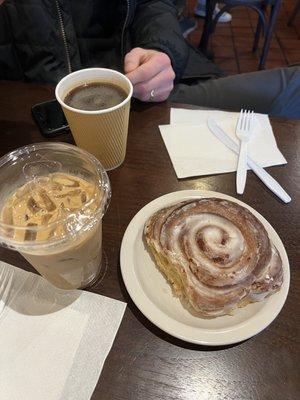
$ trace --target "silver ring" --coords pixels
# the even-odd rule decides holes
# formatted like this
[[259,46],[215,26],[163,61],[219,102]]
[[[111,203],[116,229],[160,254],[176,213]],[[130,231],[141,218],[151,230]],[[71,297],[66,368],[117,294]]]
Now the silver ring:
[[155,89],[152,89],[150,93],[150,95],[149,100],[153,100],[155,96]]

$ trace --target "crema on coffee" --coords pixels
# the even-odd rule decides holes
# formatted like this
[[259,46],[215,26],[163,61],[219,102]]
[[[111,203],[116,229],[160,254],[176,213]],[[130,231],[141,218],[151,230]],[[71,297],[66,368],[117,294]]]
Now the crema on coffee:
[[125,100],[128,94],[120,87],[110,83],[104,82],[91,82],[77,87],[71,90],[64,99],[65,104],[73,108],[82,110],[87,111],[94,111],[106,109],[113,107],[119,104]]

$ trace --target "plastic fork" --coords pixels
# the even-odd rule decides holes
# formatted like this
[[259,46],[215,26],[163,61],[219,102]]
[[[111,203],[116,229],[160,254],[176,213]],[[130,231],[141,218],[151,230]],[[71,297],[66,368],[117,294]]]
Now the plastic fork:
[[243,194],[245,186],[247,174],[247,152],[248,142],[251,137],[253,132],[253,128],[254,112],[245,110],[242,109],[240,113],[236,127],[236,135],[240,142],[239,154],[237,170],[236,179],[236,186],[238,194]]

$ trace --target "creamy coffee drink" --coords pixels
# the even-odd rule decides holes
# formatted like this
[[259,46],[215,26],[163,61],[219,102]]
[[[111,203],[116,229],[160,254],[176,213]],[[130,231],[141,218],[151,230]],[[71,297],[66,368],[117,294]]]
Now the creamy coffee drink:
[[77,87],[71,90],[64,99],[65,104],[77,109],[88,111],[93,111],[107,109],[117,105],[123,102],[127,98],[127,93],[121,88],[113,84],[108,83],[104,82],[91,82]]
[[[26,251],[21,253],[40,273],[56,286],[65,289],[73,289],[87,285],[97,277],[101,261],[102,225],[101,218],[94,217],[101,201],[101,192],[95,184],[80,177],[65,173],[53,173],[46,176],[42,176],[34,179],[19,188],[11,195],[7,199],[1,211],[0,221],[9,226],[6,231],[6,235],[18,242],[24,242],[32,244]],[[49,245],[55,241],[55,246]]]

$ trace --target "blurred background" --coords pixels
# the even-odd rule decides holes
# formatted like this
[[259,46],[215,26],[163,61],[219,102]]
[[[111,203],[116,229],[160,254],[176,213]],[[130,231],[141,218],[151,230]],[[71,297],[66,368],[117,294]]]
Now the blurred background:
[[[213,61],[229,74],[234,74],[254,71],[258,68],[259,53],[252,53],[252,48],[257,21],[257,13],[249,8],[243,7],[239,7],[230,11],[233,19],[229,22],[223,23],[218,23],[215,33],[210,37],[209,50],[213,51],[215,57]],[[283,2],[277,20],[267,59],[266,68],[274,68],[291,64],[300,63],[300,11],[296,16],[291,26],[288,26],[288,21],[299,0],[283,0]],[[187,35],[187,40],[194,45],[197,46],[200,40],[203,28],[204,19],[195,17],[194,10],[198,0],[187,0],[186,6],[182,10],[182,17],[187,18],[195,18],[196,28]],[[261,38],[259,47],[264,42]]]

